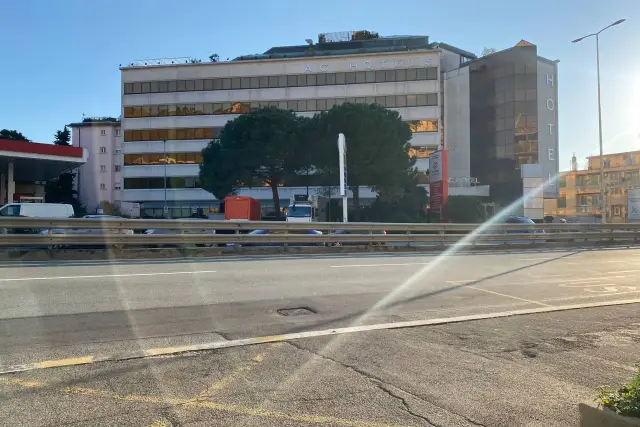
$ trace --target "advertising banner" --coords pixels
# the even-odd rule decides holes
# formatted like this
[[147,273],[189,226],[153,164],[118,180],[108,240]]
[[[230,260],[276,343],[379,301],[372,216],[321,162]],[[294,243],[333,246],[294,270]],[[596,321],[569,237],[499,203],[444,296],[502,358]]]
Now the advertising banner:
[[440,212],[442,208],[446,203],[448,195],[447,155],[446,150],[439,150],[430,154],[429,159],[430,203],[430,210],[436,212]]

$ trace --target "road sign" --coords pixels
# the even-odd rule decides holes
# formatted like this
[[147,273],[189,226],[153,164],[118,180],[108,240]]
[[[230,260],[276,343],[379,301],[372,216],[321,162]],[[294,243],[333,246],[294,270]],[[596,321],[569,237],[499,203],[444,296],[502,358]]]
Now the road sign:
[[628,204],[627,209],[628,221],[640,221],[640,189],[628,189]]

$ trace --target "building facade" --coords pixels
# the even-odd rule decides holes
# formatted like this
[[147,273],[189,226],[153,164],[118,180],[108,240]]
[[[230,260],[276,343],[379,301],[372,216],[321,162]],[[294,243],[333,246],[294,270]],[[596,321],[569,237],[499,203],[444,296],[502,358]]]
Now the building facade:
[[448,151],[450,177],[472,177],[482,184],[489,184],[491,200],[503,207],[520,200],[513,208],[512,213],[528,216],[534,219],[542,219],[544,212],[544,199],[555,199],[559,196],[556,180],[559,171],[558,156],[558,143],[557,61],[551,61],[537,55],[537,46],[523,40],[512,48],[487,55],[464,64],[458,68],[444,72],[444,110],[445,146]]
[[[579,169],[574,155],[572,162],[572,171],[561,172],[558,184],[559,190],[559,197],[555,203],[550,204],[545,207],[545,214],[563,217],[573,222],[600,222],[602,216],[600,200],[600,156],[592,156],[587,159],[586,169]],[[605,198],[604,202],[605,212],[607,222],[621,223],[627,222],[628,214],[627,210],[629,190],[640,188],[640,151],[617,153],[603,155]]]
[[82,147],[88,154],[87,162],[76,170],[76,188],[79,198],[84,205],[88,213],[96,213],[100,208],[101,202],[107,202],[117,207],[120,207],[122,184],[122,168],[123,162],[121,124],[119,119],[106,117],[108,118],[85,118],[81,122],[69,124],[72,130],[71,145],[77,147]]
[[[457,68],[462,64],[475,59],[474,55],[447,45],[429,42],[428,37],[392,37],[378,39],[273,48],[261,55],[244,56],[228,62],[196,63],[187,59],[140,61],[122,69],[122,130],[123,134],[122,201],[141,203],[144,216],[162,216],[164,205],[169,207],[168,217],[188,216],[196,211],[215,212],[220,204],[212,195],[199,187],[198,178],[201,150],[218,135],[226,122],[255,109],[271,106],[292,110],[306,117],[344,103],[375,103],[398,112],[413,130],[410,155],[416,157],[416,168],[426,176],[429,154],[444,142],[442,106],[442,71]],[[266,207],[272,202],[269,188],[246,188],[239,193],[260,199]],[[286,199],[301,189],[281,188],[279,197]],[[363,199],[376,197],[373,192],[364,190],[360,192]]]

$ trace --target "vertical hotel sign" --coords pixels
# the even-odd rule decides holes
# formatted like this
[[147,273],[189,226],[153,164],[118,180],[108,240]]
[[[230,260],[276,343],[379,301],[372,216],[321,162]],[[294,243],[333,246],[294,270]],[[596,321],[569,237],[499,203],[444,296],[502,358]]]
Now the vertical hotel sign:
[[429,159],[430,203],[430,210],[436,212],[441,212],[441,210],[446,203],[448,195],[447,153],[446,150],[439,150],[430,154]]

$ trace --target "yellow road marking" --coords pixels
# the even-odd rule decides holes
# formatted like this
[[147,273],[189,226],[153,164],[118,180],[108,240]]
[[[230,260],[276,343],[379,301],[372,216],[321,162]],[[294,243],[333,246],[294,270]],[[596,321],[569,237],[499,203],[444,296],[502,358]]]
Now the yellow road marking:
[[0,383],[8,384],[13,385],[18,385],[27,388],[42,388],[46,386],[46,384],[42,382],[36,381],[22,380],[14,378],[0,378]]
[[168,354],[185,352],[190,351],[196,351],[197,347],[193,345],[189,345],[187,346],[170,347],[162,348],[156,348],[152,349],[144,350],[145,355],[148,356],[168,355]]
[[[246,372],[252,370],[253,364],[240,366],[229,374],[203,390],[202,392],[198,394],[197,400],[205,400],[214,396],[216,393],[225,388],[231,383],[232,383],[240,372]],[[267,353],[261,353],[250,359],[256,364],[263,362]],[[281,342],[270,346],[273,348],[281,346]]]
[[[397,425],[361,420],[346,419],[329,416],[306,414],[296,414],[278,411],[261,409],[229,404],[220,403],[195,399],[180,399],[138,395],[121,395],[110,391],[79,387],[67,387],[61,390],[66,394],[105,398],[121,401],[177,406],[185,408],[203,408],[244,415],[317,424],[326,424],[335,426],[354,427],[402,427]],[[0,383],[15,385],[30,388],[39,388],[50,387],[47,383],[35,381],[22,380],[11,378],[0,378]],[[149,427],[158,427],[165,426],[156,422]]]
[[91,356],[87,356],[83,357],[71,358],[66,359],[56,360],[52,360],[40,362],[37,364],[39,368],[48,368],[68,366],[78,365],[92,363],[94,358]]
[[536,301],[522,298],[509,295],[492,291],[486,289],[480,288],[473,286],[468,286],[468,288],[493,294],[496,295],[513,299],[527,302],[533,304],[550,307],[551,305]]

